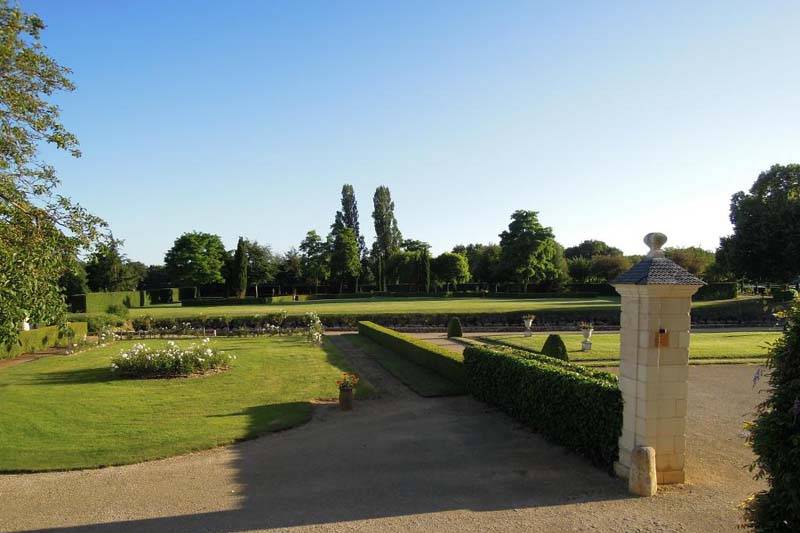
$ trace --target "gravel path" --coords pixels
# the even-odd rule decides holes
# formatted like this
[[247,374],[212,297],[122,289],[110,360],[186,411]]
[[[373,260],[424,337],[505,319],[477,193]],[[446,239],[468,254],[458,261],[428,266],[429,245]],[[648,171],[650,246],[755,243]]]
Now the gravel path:
[[655,499],[630,498],[623,483],[525,429],[506,416],[467,397],[423,399],[410,392],[343,336],[334,339],[360,373],[383,391],[379,399],[357,402],[355,410],[346,414],[329,405],[318,405],[313,420],[305,426],[232,446],[149,463],[87,471],[0,476],[0,531],[40,530],[106,532],[127,531],[253,531],[284,527],[289,531],[651,531],[734,531],[738,521],[737,504],[759,487],[744,467],[753,459],[740,435],[741,425],[759,398],[751,386],[752,366],[691,367],[688,485],[663,488]]

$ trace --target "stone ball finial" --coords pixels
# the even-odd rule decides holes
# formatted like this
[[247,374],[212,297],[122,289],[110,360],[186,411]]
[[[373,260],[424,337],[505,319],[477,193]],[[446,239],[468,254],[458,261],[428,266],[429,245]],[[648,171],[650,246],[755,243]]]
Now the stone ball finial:
[[665,234],[657,232],[653,232],[647,234],[644,238],[644,243],[651,249],[647,257],[664,257],[665,255],[661,249],[667,241],[667,237]]

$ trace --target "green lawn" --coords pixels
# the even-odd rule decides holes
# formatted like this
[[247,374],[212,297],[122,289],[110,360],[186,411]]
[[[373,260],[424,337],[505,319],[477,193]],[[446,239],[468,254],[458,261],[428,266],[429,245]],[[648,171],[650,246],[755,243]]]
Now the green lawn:
[[[231,368],[223,373],[203,377],[151,380],[114,379],[109,369],[110,358],[132,342],[122,342],[67,357],[55,356],[0,369],[0,471],[34,471],[82,468],[131,463],[180,454],[221,445],[302,424],[311,418],[311,399],[337,397],[336,381],[348,368],[341,355],[328,340],[322,348],[310,345],[298,337],[214,339],[214,345],[237,356]],[[369,383],[362,381],[357,392],[361,398],[374,392]],[[146,341],[158,345],[165,341]]]
[[[312,311],[322,315],[338,314],[343,315],[402,314],[410,313],[433,314],[490,313],[523,311],[527,312],[619,309],[619,299],[612,297],[584,298],[543,298],[539,299],[499,298],[401,298],[378,297],[361,299],[326,300],[258,305],[192,307],[160,306],[145,308],[135,308],[130,310],[130,317],[145,316],[179,318],[188,318],[200,316],[227,316],[265,314],[285,310],[294,316]],[[695,307],[736,304],[732,301],[695,302]]]
[[374,358],[390,373],[416,393],[424,397],[433,397],[459,395],[465,393],[463,388],[431,371],[414,363],[403,357],[379,345],[368,338],[357,334],[345,335],[349,341],[363,349]]
[[[765,357],[770,343],[774,341],[780,336],[779,332],[734,332],[692,333],[690,345],[690,359],[728,359]],[[561,335],[569,353],[570,360],[580,361],[619,360],[619,333],[595,333],[592,338],[592,350],[588,352],[581,352],[581,342],[583,338],[580,333],[566,333]],[[536,333],[531,337],[525,337],[521,334],[502,336],[487,336],[485,339],[513,346],[539,351],[547,337],[547,333]]]

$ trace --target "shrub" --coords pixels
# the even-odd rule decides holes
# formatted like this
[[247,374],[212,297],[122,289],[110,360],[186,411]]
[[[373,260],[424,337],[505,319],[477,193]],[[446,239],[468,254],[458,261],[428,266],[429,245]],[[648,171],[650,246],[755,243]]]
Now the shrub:
[[738,298],[738,284],[734,282],[719,282],[717,283],[708,283],[707,285],[701,286],[692,298],[695,301],[721,300]]
[[73,321],[83,321],[87,323],[88,327],[88,332],[94,334],[98,333],[107,327],[119,327],[124,326],[126,321],[122,318],[118,316],[106,313],[77,313],[68,315],[68,320]]
[[213,348],[207,338],[200,343],[196,343],[184,348],[180,347],[170,340],[163,349],[154,349],[143,344],[136,344],[127,351],[123,351],[112,359],[111,370],[117,375],[122,377],[145,378],[156,378],[186,376],[193,374],[205,373],[216,370],[226,369],[235,357]]
[[521,357],[511,352],[470,345],[464,352],[467,388],[477,399],[498,407],[510,415],[551,440],[583,455],[595,464],[609,470],[618,457],[618,441],[622,427],[622,398],[616,379],[609,374],[601,372],[586,372],[578,365],[532,354],[528,357]]
[[60,330],[58,326],[48,326],[21,332],[17,341],[10,344],[0,344],[0,359],[7,359],[16,357],[25,353],[33,353],[55,347],[67,347],[72,344],[82,342],[87,337],[87,324],[83,322],[69,322],[65,328]]
[[788,302],[792,301],[797,298],[798,294],[794,289],[788,288],[782,289],[771,289],[771,296],[775,302]]
[[312,312],[304,314],[307,325],[305,334],[307,341],[313,344],[321,345],[323,341],[324,328],[317,314]]
[[567,350],[562,338],[557,334],[549,334],[542,348],[542,354],[559,360],[568,361],[569,359]]
[[463,333],[461,323],[459,318],[455,317],[449,319],[447,329],[447,338],[458,337],[463,337]]
[[758,493],[745,502],[745,519],[748,525],[758,531],[800,531],[800,304],[796,304],[786,315],[787,325],[783,337],[773,345],[767,363],[769,374],[769,396],[758,407],[758,415],[755,421],[748,426],[750,433],[749,441],[757,458],[750,469],[756,470],[756,479],[765,478],[769,486],[768,490]]
[[419,339],[405,335],[393,330],[382,327],[372,322],[364,321],[358,324],[359,334],[369,338],[378,344],[410,360],[420,366],[427,368],[459,386],[464,386],[465,382],[464,366],[458,353]]
[[129,314],[128,308],[123,305],[117,304],[112,304],[108,306],[107,311],[108,314],[115,315],[121,318],[127,318]]

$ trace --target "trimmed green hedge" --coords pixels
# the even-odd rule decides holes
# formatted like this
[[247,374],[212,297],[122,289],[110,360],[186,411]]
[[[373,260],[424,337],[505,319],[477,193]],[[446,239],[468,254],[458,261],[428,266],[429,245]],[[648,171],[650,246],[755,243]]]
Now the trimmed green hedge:
[[551,440],[585,456],[594,464],[610,470],[618,457],[618,441],[622,428],[622,398],[616,377],[608,373],[589,370],[574,364],[535,354],[518,354],[513,351],[499,350],[469,345],[464,352],[464,364],[468,391],[479,400],[498,407],[510,415]]
[[124,326],[126,322],[126,319],[109,313],[72,313],[67,316],[69,321],[78,321],[87,323],[89,333],[99,333],[105,326],[120,327]]
[[363,321],[358,324],[359,334],[369,338],[378,344],[402,356],[406,357],[413,362],[430,370],[461,387],[465,387],[465,376],[464,367],[459,353],[441,347],[417,338],[411,337],[368,321]]
[[734,282],[719,282],[717,283],[710,283],[699,288],[692,298],[693,301],[724,300],[727,299],[735,299],[738,295],[738,284]]
[[569,360],[567,349],[560,335],[556,334],[550,334],[546,339],[541,350],[544,355],[557,359],[565,361]]
[[13,358],[26,353],[32,353],[54,347],[63,347],[70,343],[80,341],[86,338],[87,334],[87,323],[83,322],[72,322],[67,324],[72,333],[70,334],[60,331],[59,326],[49,326],[21,332],[19,338],[18,342],[7,345],[0,344],[0,359],[6,359]]
[[180,296],[180,289],[176,288],[167,288],[163,289],[153,289],[141,292],[144,299],[143,306],[177,303],[181,301]]
[[70,306],[72,312],[101,313],[105,313],[111,305],[121,305],[130,308],[135,308],[142,307],[144,299],[140,291],[121,291],[117,292],[98,292],[70,296]]
[[221,306],[244,305],[264,305],[270,303],[268,298],[257,298],[253,297],[241,298],[199,298],[182,302],[182,307],[206,307]]

